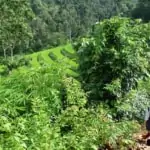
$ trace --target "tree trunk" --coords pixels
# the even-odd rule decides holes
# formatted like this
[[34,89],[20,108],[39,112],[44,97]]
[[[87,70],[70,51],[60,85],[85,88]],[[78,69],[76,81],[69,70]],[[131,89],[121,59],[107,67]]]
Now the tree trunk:
[[11,48],[11,59],[13,62],[14,57],[13,59],[13,48]]
[[3,50],[4,54],[4,55],[5,60],[7,56],[6,55],[6,49]]
[[69,38],[71,44],[72,41],[72,31],[70,27]]
[[14,53],[15,43],[16,43],[15,41],[12,45],[11,50],[10,48],[11,55],[11,59],[13,62],[14,58]]

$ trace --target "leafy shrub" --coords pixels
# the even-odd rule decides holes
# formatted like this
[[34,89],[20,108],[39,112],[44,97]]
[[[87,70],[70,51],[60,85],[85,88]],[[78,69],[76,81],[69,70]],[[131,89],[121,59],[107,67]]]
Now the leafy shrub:
[[[79,82],[71,78],[66,78],[64,75],[64,68],[61,68],[55,64],[55,66],[47,67],[42,66],[41,68],[34,70],[36,69],[23,70],[14,72],[9,76],[0,81],[0,115],[1,113],[0,122],[0,149],[10,149],[14,150],[18,149],[29,150],[35,149],[52,150],[61,150],[80,149],[84,150],[89,149],[94,150],[99,147],[105,149],[109,145],[117,149],[125,148],[129,145],[134,143],[131,139],[133,134],[138,127],[136,123],[124,121],[124,122],[117,123],[112,120],[110,116],[110,111],[102,106],[97,106],[97,108],[86,108],[86,95],[82,89]],[[65,109],[63,109],[62,96],[66,102]],[[62,90],[64,90],[64,94],[62,94]]]
[[56,147],[53,147],[54,150],[58,149],[62,149],[67,150],[74,149],[74,150],[78,149],[87,150],[85,149],[97,150],[98,148],[102,149],[106,149],[109,145],[110,146],[115,149],[128,149],[129,147],[134,145],[134,141],[132,137],[133,133],[135,133],[139,128],[138,124],[135,122],[128,121],[116,122],[111,119],[111,114],[110,116],[111,111],[103,106],[104,105],[100,105],[95,108],[85,108],[87,100],[86,95],[81,88],[81,85],[75,80],[71,78],[65,78],[63,82],[64,84],[64,88],[66,89],[65,94],[65,100],[66,100],[65,104],[65,108],[59,116],[58,116],[54,125],[57,130],[57,137],[55,140]]
[[3,149],[27,149],[25,148],[31,149],[39,147],[42,149],[47,149],[45,144],[45,137],[48,138],[48,136],[51,132],[51,129],[49,128],[50,122],[50,116],[58,114],[60,112],[61,106],[60,92],[61,84],[60,80],[63,74],[63,70],[64,69],[60,70],[55,66],[49,68],[43,67],[37,70],[31,69],[27,71],[16,72],[0,81],[0,104],[1,102],[0,111],[1,115],[0,120],[0,144]]
[[75,106],[74,105],[82,108],[83,107],[84,107],[87,101],[87,100],[86,96],[84,92],[81,88],[81,87],[80,83],[76,80],[72,78],[65,78],[64,81],[64,87],[66,91],[65,96],[66,96],[65,99],[66,108],[71,106]]
[[85,38],[74,44],[76,50],[79,58],[79,69],[80,73],[81,81],[86,92],[88,92],[90,100],[115,100],[123,96],[131,90],[137,87],[138,80],[146,78],[149,74],[149,57],[148,52],[150,51],[150,47],[148,43],[150,34],[150,24],[144,24],[139,20],[134,20],[126,18],[120,18],[116,17],[109,20],[108,19],[96,24],[93,31],[89,36],[90,37]]
[[129,119],[131,120],[135,119],[143,122],[146,109],[150,106],[150,100],[149,102],[150,96],[149,92],[150,88],[150,79],[145,80],[147,81],[140,81],[139,85],[137,90],[133,90],[128,93],[121,101],[118,101],[116,106],[117,108],[116,114],[121,114],[121,117],[123,117],[129,120]]
[[16,69],[22,66],[30,66],[30,63],[31,59],[29,56],[28,58],[23,56],[17,55],[13,57],[15,58],[12,60],[9,58],[6,59],[2,58],[1,59],[0,63],[3,67],[4,71],[5,72],[1,74],[3,75],[6,75],[14,69]]
[[31,57],[18,56],[18,57],[16,55],[14,59],[16,60],[18,58],[18,62],[20,66],[30,66],[30,63],[32,59]]
[[139,129],[138,125],[134,122],[122,121],[124,122],[117,123],[111,120],[108,116],[109,116],[107,111],[106,111],[101,107],[96,108],[98,109],[87,109],[83,108],[79,109],[79,107],[75,106],[74,106],[67,108],[60,116],[55,125],[60,127],[59,139],[60,141],[58,144],[56,149],[60,147],[63,142],[63,149],[67,150],[72,149],[78,149],[87,150],[85,149],[97,150],[98,148],[103,149],[107,149],[109,145],[113,149],[128,149],[129,147],[134,145],[134,141],[132,138],[132,134],[138,130],[136,129]]
[[4,65],[0,65],[0,75],[4,76],[8,74],[9,72],[8,68],[6,68],[8,67]]

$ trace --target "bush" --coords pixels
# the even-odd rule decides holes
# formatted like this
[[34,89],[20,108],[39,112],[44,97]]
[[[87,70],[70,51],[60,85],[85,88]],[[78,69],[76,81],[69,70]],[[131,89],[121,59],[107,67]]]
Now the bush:
[[90,109],[80,108],[76,106],[72,106],[72,107],[67,108],[59,117],[56,123],[55,122],[55,126],[60,128],[59,138],[59,142],[56,149],[62,149],[59,147],[63,146],[63,149],[67,150],[74,149],[74,150],[79,149],[85,150],[88,149],[94,150],[101,149],[105,149],[109,148],[116,149],[128,149],[128,148],[133,146],[134,145],[134,141],[132,137],[133,133],[135,133],[139,128],[139,126],[134,122],[122,121],[124,122],[117,123],[113,121],[109,118],[108,111],[104,110],[105,109],[101,107],[97,107],[97,109]]
[[60,91],[61,85],[61,79],[63,75],[63,69],[61,70],[58,69],[58,66],[54,66],[49,68],[45,67],[40,68],[35,70],[33,69],[25,70],[20,72],[18,71],[14,72],[9,76],[0,81],[0,96],[1,94],[0,101],[1,105],[0,106],[0,115],[1,113],[0,122],[0,144],[2,149],[10,149],[14,150],[19,149],[34,149],[38,148],[43,149],[47,149],[47,143],[46,139],[51,138],[53,132],[50,127],[50,116],[59,114],[61,109],[61,95]]
[[86,95],[82,89],[81,90],[81,86],[80,83],[76,80],[72,78],[65,78],[64,81],[64,87],[66,91],[66,95],[65,99],[66,107],[75,106],[73,105],[80,107],[80,108],[84,107],[87,101]]
[[98,148],[102,149],[111,148],[109,147],[116,149],[128,149],[128,148],[133,146],[135,141],[134,141],[132,137],[135,132],[139,129],[139,127],[137,123],[132,121],[128,121],[116,122],[111,119],[111,114],[110,116],[111,111],[102,105],[99,105],[95,108],[85,108],[87,100],[86,95],[82,89],[81,90],[81,85],[75,80],[71,78],[65,78],[63,82],[65,91],[64,91],[65,108],[57,118],[54,124],[54,128],[58,129],[57,135],[58,133],[57,137],[54,142],[55,142],[56,148],[55,145],[52,149],[56,150],[58,149],[62,149],[67,150],[74,149],[74,150],[78,149],[87,150],[85,149],[97,150]]
[[8,68],[6,68],[8,67],[4,65],[0,65],[0,75],[2,76],[6,76],[9,72]]
[[[35,149],[41,149],[45,150],[49,149],[54,150],[61,150],[80,149],[85,150],[89,149],[94,150],[99,148],[104,149],[109,146],[110,146],[116,149],[126,148],[130,145],[135,144],[132,140],[132,134],[136,131],[138,127],[137,123],[125,121],[118,123],[114,122],[111,118],[110,111],[102,105],[100,105],[95,108],[85,108],[87,99],[86,95],[82,89],[79,82],[71,78],[66,78],[64,75],[64,68],[61,68],[55,64],[55,66],[47,67],[43,66],[40,68],[25,70],[20,72],[18,71],[14,72],[9,76],[0,81],[0,115],[1,113],[0,122],[0,149],[10,149],[14,150],[19,149],[26,149],[30,150]],[[61,102],[64,100],[65,103]]]
[[118,99],[118,98],[122,97],[132,89],[135,89],[137,86],[138,80],[146,78],[149,74],[150,69],[149,66],[149,60],[148,52],[150,51],[150,47],[148,43],[150,34],[149,30],[150,26],[149,24],[144,24],[139,20],[134,20],[126,18],[120,18],[116,17],[109,20],[105,20],[95,25],[94,30],[87,38],[84,38],[78,42],[74,44],[77,54],[79,58],[79,64],[80,78],[84,88],[87,93],[88,91],[90,101],[93,100],[101,101],[104,100],[109,100],[109,101]]
[[121,114],[120,118],[125,118],[129,120],[129,119],[131,120],[135,119],[143,122],[145,116],[145,112],[146,110],[150,105],[150,100],[149,102],[150,96],[149,92],[150,88],[150,79],[145,80],[147,81],[141,81],[140,80],[139,85],[137,90],[133,90],[129,92],[126,96],[119,101],[118,101],[116,106],[117,110],[116,112],[117,115]]
[[2,72],[2,75],[6,75],[10,74],[8,73],[10,72],[14,69],[16,69],[23,66],[30,66],[30,63],[31,59],[29,56],[28,58],[23,56],[18,55],[14,56],[14,59],[12,60],[9,58],[6,59],[2,58],[1,59],[0,63],[4,68],[3,67],[4,71],[5,69],[4,74]]

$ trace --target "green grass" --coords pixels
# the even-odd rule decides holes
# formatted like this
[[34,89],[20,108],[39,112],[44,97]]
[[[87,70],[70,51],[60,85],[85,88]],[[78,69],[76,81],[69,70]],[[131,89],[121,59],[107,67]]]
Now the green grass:
[[[32,59],[31,63],[32,67],[36,67],[35,68],[40,66],[40,64],[37,60],[38,55],[39,55],[43,56],[41,57],[44,58],[44,63],[46,64],[50,64],[52,65],[54,63],[60,63],[60,65],[65,65],[67,66],[66,73],[70,75],[77,76],[77,73],[69,69],[69,68],[73,67],[71,66],[77,67],[77,66],[76,62],[72,59],[70,59],[66,57],[61,54],[61,50],[64,49],[68,51],[70,53],[74,53],[74,51],[71,45],[72,44],[68,44],[64,46],[61,46],[54,48],[46,50],[40,51],[41,52],[36,52],[32,54],[25,56],[27,57],[31,57]],[[52,60],[49,56],[49,52],[51,52],[56,56],[58,61],[57,62]]]

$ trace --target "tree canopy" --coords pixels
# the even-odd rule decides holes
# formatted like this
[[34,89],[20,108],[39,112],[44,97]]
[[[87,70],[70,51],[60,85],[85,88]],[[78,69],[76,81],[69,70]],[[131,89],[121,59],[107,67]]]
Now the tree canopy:
[[33,30],[34,36],[34,38],[32,42],[32,49],[41,49],[44,47],[56,46],[57,45],[64,44],[67,38],[70,41],[80,36],[82,36],[86,34],[90,31],[91,27],[94,23],[102,20],[106,18],[109,18],[118,14],[125,15],[129,14],[129,10],[133,9],[133,2],[129,1],[126,2],[114,0],[79,0],[43,0],[31,0],[31,5],[32,9],[35,14],[36,18],[31,24]]
[[[128,1],[120,0],[59,0],[21,0],[23,1],[15,0],[16,1],[0,0],[1,16],[1,40],[0,48],[1,46],[0,55],[7,55],[6,50],[8,53],[18,53],[18,49],[23,52],[30,52],[65,44],[69,41],[70,42],[74,41],[76,38],[87,35],[91,30],[91,26],[97,22],[110,18],[113,16],[123,16],[137,18],[141,18],[146,21],[149,21],[149,0],[144,1],[142,0],[126,0]],[[30,20],[30,16],[32,10],[34,14],[34,19]],[[9,47],[14,47],[12,43],[16,43],[14,48],[10,48],[14,50],[12,52]],[[28,33],[33,33],[33,38],[30,37]],[[21,37],[19,34],[22,32]],[[9,30],[7,29],[9,25]],[[14,28],[16,29],[14,32]],[[24,40],[29,39],[31,40]]]
[[1,22],[0,27],[0,48],[3,52],[4,57],[6,58],[7,53],[13,57],[13,53],[14,49],[18,46],[22,46],[23,45],[28,41],[31,36],[31,34],[29,26],[29,20],[30,20],[32,15],[29,3],[27,0],[1,0],[0,3],[0,18]]

